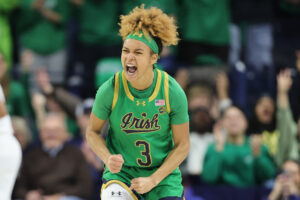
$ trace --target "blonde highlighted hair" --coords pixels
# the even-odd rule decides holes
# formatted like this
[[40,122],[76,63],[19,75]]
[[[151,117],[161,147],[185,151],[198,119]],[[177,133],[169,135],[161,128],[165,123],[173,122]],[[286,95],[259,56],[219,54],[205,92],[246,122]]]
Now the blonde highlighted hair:
[[142,4],[141,7],[137,7],[132,10],[128,15],[121,15],[121,22],[119,23],[120,27],[119,33],[124,40],[131,33],[142,31],[146,37],[150,36],[159,38],[164,46],[177,45],[179,39],[178,37],[177,26],[175,25],[175,21],[173,17],[170,17],[164,13],[163,13],[161,9],[154,7],[147,9],[144,8],[144,4]]

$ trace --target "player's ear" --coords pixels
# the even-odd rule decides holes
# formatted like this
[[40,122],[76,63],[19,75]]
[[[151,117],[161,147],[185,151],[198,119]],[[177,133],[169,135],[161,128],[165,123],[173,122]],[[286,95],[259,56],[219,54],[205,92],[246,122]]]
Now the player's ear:
[[158,54],[153,53],[151,56],[151,63],[152,65],[156,63],[158,59]]

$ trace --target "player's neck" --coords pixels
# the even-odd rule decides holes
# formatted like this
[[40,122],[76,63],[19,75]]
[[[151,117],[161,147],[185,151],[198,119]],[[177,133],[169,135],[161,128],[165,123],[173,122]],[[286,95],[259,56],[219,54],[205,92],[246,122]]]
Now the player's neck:
[[151,71],[150,71],[143,76],[136,80],[137,81],[131,82],[131,86],[136,89],[139,90],[144,90],[148,88],[152,85],[154,78],[154,72],[152,68]]

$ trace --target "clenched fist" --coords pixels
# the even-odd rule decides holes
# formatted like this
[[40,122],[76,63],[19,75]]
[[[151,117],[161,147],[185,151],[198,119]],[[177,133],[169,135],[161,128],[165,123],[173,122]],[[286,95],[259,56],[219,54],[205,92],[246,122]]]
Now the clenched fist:
[[133,190],[134,190],[140,194],[143,194],[148,192],[153,189],[156,185],[154,179],[150,177],[140,177],[131,180],[131,184],[130,189]]
[[110,172],[113,173],[117,173],[121,171],[122,166],[124,162],[124,160],[121,154],[115,154],[117,155],[113,155],[109,156],[107,163],[107,166]]

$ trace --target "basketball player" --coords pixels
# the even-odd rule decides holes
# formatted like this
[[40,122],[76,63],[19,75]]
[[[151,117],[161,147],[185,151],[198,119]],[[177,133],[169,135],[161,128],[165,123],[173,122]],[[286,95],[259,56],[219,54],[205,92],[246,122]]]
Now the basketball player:
[[[97,155],[104,161],[106,168],[102,176],[104,183],[102,187],[101,199],[105,200],[112,199],[128,200],[139,199],[155,200],[162,199],[184,199],[181,175],[178,166],[186,157],[189,151],[189,123],[186,96],[177,82],[165,72],[158,69],[156,64],[163,46],[176,45],[178,41],[176,27],[173,20],[157,8],[146,9],[142,6],[136,8],[129,14],[121,17],[120,34],[124,40],[121,58],[123,70],[102,85],[98,90],[86,135],[88,142]],[[99,134],[107,118],[110,122],[110,128],[105,142]]]

